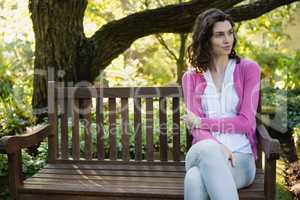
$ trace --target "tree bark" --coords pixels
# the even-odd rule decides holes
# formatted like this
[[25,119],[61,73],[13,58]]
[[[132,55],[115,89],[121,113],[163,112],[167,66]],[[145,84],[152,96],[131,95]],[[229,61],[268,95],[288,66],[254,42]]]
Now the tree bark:
[[46,105],[47,95],[47,77],[51,75],[47,73],[54,73],[54,77],[56,81],[71,82],[76,82],[80,80],[91,80],[90,77],[89,70],[83,70],[82,62],[84,59],[79,56],[79,51],[86,40],[83,31],[83,22],[84,12],[87,5],[87,0],[66,0],[62,1],[58,0],[30,0],[29,4],[35,37],[35,50],[34,73],[34,88],[32,101],[32,105],[36,114],[43,114],[47,109]]
[[185,57],[186,53],[186,46],[187,36],[189,36],[185,33],[181,33],[180,36],[180,42],[179,57],[177,61],[177,81],[176,81],[178,85],[181,85],[181,81],[183,73],[184,73],[184,69],[186,68]]
[[90,38],[86,38],[83,31],[83,21],[84,13],[88,0],[30,0],[29,4],[35,37],[34,88],[32,100],[32,105],[36,114],[41,114],[47,112],[47,76],[51,70],[54,74],[55,80],[71,84],[81,81],[93,82],[98,75],[109,65],[112,60],[129,48],[132,43],[137,39],[151,34],[167,32],[178,33],[187,33],[191,31],[195,18],[203,11],[208,8],[214,7],[224,10],[232,15],[236,22],[255,18],[282,5],[286,5],[299,0],[261,0],[255,3],[245,5],[238,7],[232,7],[244,0],[194,0],[187,3],[166,6],[158,9],[148,10],[130,15],[122,19],[111,22],[103,26]]

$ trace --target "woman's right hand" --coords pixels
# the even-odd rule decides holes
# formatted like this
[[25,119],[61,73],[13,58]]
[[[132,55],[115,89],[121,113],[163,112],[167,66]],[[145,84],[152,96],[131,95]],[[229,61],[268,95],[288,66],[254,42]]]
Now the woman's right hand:
[[201,128],[201,119],[196,115],[192,112],[188,111],[186,112],[188,113],[181,118],[183,119],[185,123],[189,130],[190,129],[197,128]]
[[236,160],[234,155],[231,150],[224,145],[222,144],[220,144],[223,151],[227,159],[230,160],[232,167],[235,167]]

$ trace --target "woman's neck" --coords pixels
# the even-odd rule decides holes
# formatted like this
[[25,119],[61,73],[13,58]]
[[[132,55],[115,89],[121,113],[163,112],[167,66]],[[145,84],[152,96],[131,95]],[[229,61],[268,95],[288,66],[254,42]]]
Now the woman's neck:
[[213,59],[213,62],[211,70],[212,71],[216,73],[221,74],[225,72],[226,68],[226,67],[228,64],[229,60],[228,55],[223,56],[215,57]]

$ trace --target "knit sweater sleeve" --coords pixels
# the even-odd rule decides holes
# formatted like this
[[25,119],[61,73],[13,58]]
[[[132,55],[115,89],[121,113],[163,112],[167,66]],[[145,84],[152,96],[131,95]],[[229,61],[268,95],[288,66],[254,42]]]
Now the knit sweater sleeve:
[[213,132],[217,131],[225,133],[249,133],[253,129],[255,129],[256,125],[256,115],[259,98],[260,80],[260,69],[258,63],[252,62],[245,66],[244,73],[244,79],[242,87],[243,92],[241,106],[239,111],[238,111],[236,116],[232,117],[227,117],[215,119],[213,118],[209,118],[201,117],[201,129],[206,130],[213,131]]
[[[183,74],[182,81],[182,86],[184,98],[185,106],[187,110],[187,111],[192,112],[199,117],[204,117],[204,114],[202,110],[200,102],[197,100],[197,96],[198,96],[195,92],[196,87],[195,86],[195,81],[193,76],[193,72],[189,71],[188,71]],[[206,139],[210,139],[214,140],[218,142],[211,134],[210,131],[206,130],[198,129],[195,128],[191,130],[191,132],[193,136],[193,140],[192,142],[193,144],[199,141]]]

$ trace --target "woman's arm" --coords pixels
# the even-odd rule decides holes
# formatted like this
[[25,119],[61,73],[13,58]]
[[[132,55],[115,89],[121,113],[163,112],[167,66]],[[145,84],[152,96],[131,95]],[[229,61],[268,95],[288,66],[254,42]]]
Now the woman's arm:
[[[182,81],[182,86],[184,98],[185,105],[188,113],[192,112],[193,113],[198,117],[204,117],[204,115],[201,107],[199,102],[194,99],[196,98],[195,91],[195,81],[192,76],[194,75],[190,72],[188,71],[183,74]],[[208,139],[212,139],[216,141],[217,141],[211,134],[208,130],[197,129],[193,127],[193,128],[190,129],[193,136],[193,144],[201,140]]]
[[237,115],[233,117],[228,117],[216,119],[211,119],[203,117],[201,119],[201,129],[213,131],[213,132],[217,131],[225,133],[247,133],[252,129],[256,122],[256,115],[259,98],[260,80],[260,72],[259,65],[255,63],[247,66],[245,73],[245,77],[244,84],[242,88],[244,90],[241,104],[241,108]]

